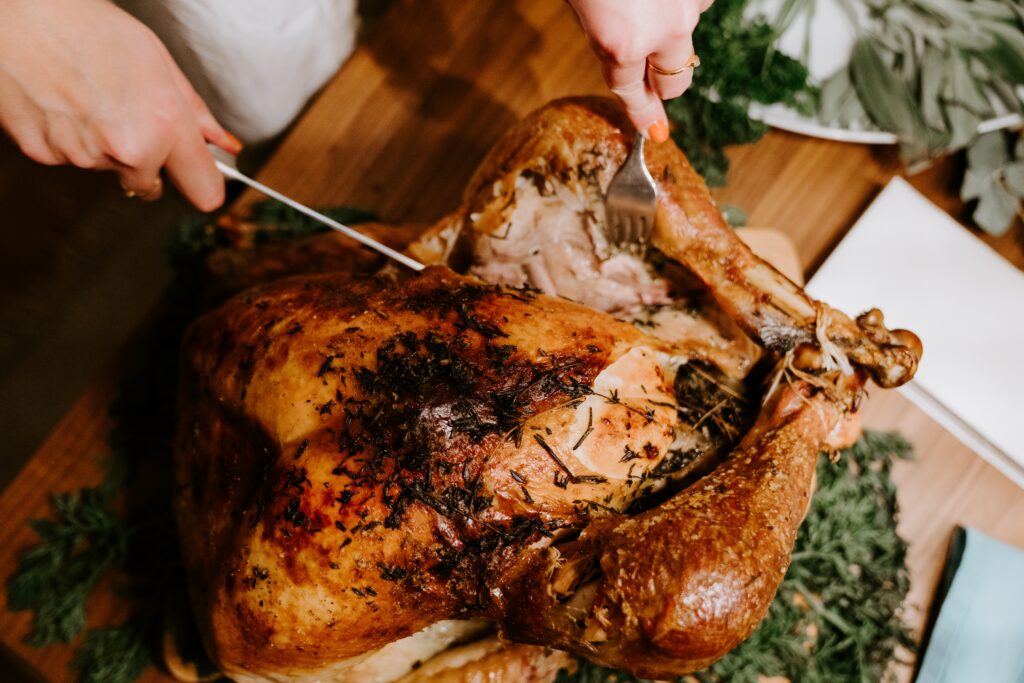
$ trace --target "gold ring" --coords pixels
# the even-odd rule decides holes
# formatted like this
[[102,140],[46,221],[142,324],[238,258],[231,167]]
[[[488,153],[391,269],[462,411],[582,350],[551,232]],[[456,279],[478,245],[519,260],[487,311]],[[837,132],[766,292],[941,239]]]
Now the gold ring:
[[139,191],[131,189],[122,182],[121,187],[126,198],[132,198],[146,196],[151,194],[157,190],[162,184],[162,179],[158,176],[157,176],[148,191]]
[[667,70],[660,68],[652,62],[648,60],[648,64],[652,70],[660,74],[668,76],[676,75],[688,69],[694,69],[700,66],[700,57],[695,53],[693,53],[684,65],[677,69],[673,70]]

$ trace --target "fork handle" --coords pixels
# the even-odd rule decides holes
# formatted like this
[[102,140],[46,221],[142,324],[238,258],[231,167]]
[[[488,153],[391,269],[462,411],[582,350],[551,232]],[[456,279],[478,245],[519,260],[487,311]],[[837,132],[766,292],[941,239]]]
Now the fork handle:
[[644,153],[646,139],[639,131],[634,134],[633,146],[620,172],[629,171],[625,175],[627,178],[632,176],[637,182],[636,184],[644,183],[653,186],[654,182],[649,170],[645,162]]

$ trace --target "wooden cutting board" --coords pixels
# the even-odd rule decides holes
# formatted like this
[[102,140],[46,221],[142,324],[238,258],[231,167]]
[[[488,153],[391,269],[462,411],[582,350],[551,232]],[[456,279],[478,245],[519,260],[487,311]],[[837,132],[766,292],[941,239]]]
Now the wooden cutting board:
[[[355,204],[375,210],[384,220],[429,222],[457,204],[462,187],[486,151],[515,120],[554,97],[604,92],[598,67],[565,3],[554,0],[409,0],[398,4],[307,110],[258,176],[264,182],[312,205]],[[916,446],[917,461],[896,466],[902,512],[899,531],[911,542],[908,560],[912,578],[910,622],[919,631],[954,524],[970,524],[1002,540],[1024,546],[1024,493],[895,392],[878,392],[865,409],[868,427],[901,430]],[[794,241],[805,275],[813,272],[899,166],[892,151],[772,133],[756,145],[733,150],[730,186],[716,196],[749,212],[751,224],[778,227]],[[79,399],[0,498],[0,576],[8,576],[15,567],[17,552],[36,541],[25,520],[48,514],[47,494],[99,482],[98,457],[107,451],[108,409],[133,345],[129,341],[126,354]],[[69,681],[70,647],[56,645],[37,651],[20,642],[30,620],[26,613],[11,613],[0,603],[0,648],[10,663],[0,662],[0,672],[20,670],[34,680]],[[941,207],[955,213],[963,209],[956,198],[957,166],[948,162],[911,181]],[[107,624],[121,621],[127,606],[109,590],[102,590],[89,603],[90,622]],[[1019,245],[1007,240],[996,245],[1019,266],[1024,264]],[[161,673],[150,669],[143,681],[165,680]],[[238,207],[254,199],[245,194]]]

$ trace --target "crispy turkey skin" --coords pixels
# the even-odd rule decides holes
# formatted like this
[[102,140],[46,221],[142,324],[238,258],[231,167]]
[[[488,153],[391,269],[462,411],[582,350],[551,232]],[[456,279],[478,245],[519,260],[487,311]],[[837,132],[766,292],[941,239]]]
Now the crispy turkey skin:
[[[809,495],[816,461],[859,404],[867,377],[887,387],[907,381],[915,371],[921,344],[910,332],[887,330],[877,310],[853,320],[812,299],[746,248],[726,226],[700,179],[672,144],[655,147],[646,159],[660,187],[652,263],[613,255],[601,238],[602,192],[627,153],[632,133],[613,106],[600,99],[553,102],[514,127],[486,158],[467,188],[462,206],[409,244],[410,253],[433,265],[421,274],[332,272],[332,262],[350,270],[374,270],[344,242],[328,235],[273,254],[272,266],[249,258],[220,260],[245,267],[228,278],[233,289],[289,272],[320,271],[257,284],[195,321],[184,339],[176,463],[177,515],[193,604],[207,649],[222,671],[238,680],[386,681],[414,675],[413,665],[494,625],[505,640],[556,648],[645,677],[672,677],[704,668],[748,637],[765,613],[783,576]],[[507,670],[544,680],[565,661],[519,644],[508,651]],[[471,677],[498,649],[448,650],[449,675]]]

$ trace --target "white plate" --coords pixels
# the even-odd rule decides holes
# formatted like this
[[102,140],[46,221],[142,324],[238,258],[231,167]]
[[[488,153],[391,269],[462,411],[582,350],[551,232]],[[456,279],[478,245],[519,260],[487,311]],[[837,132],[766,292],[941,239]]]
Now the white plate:
[[[777,43],[779,51],[805,63],[812,83],[820,83],[848,64],[856,38],[852,25],[836,0],[816,0],[809,31],[807,14],[795,19]],[[896,134],[875,129],[851,128],[824,124],[814,118],[808,117],[782,105],[764,105],[753,103],[749,108],[750,116],[773,127],[808,136],[838,141],[866,144],[898,144]],[[1024,119],[1018,114],[1006,114],[983,122],[977,127],[980,134],[1022,125]],[[755,0],[747,6],[747,15],[775,17],[784,0]],[[864,6],[857,3],[858,14],[864,14]],[[1018,88],[1018,94],[1024,99],[1024,88]]]

